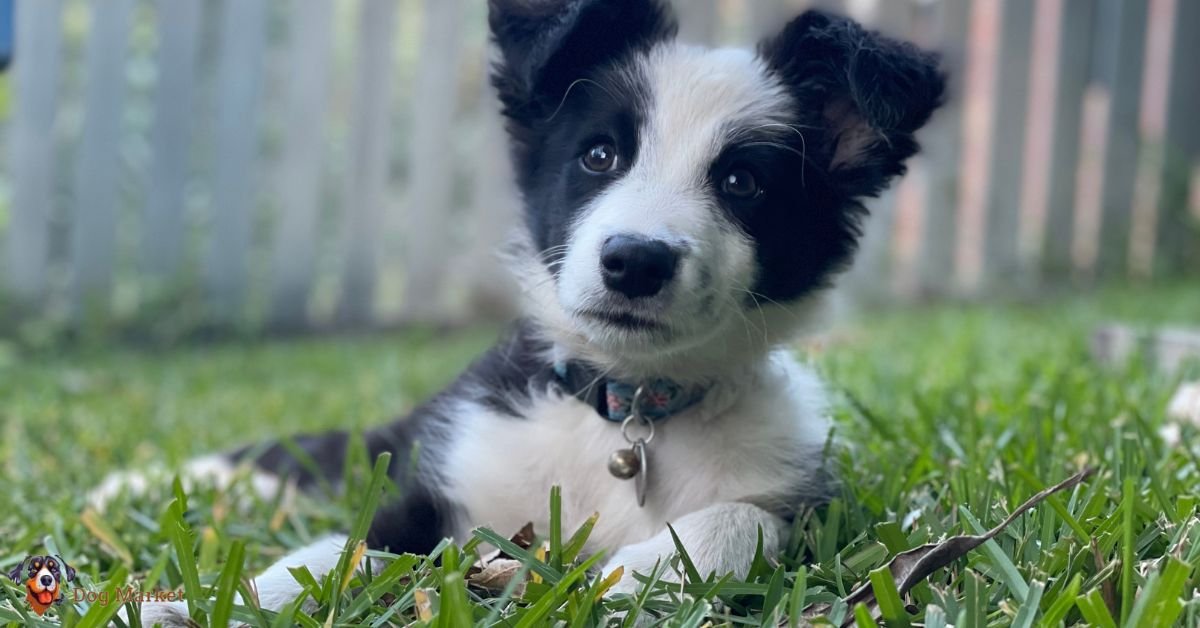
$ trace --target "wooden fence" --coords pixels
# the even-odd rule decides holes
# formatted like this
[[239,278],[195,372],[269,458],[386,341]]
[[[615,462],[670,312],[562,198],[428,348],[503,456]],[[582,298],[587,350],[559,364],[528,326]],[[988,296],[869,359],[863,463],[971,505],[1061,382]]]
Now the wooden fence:
[[[499,122],[483,76],[488,56],[483,0],[17,0],[15,57],[0,98],[0,302],[10,316],[53,320],[200,321],[296,329],[465,319],[512,305],[513,291],[493,253],[517,218]],[[991,294],[1077,280],[1149,276],[1200,268],[1200,115],[1200,1],[1172,0],[688,0],[679,2],[684,37],[700,42],[749,43],[807,4],[847,11],[877,27],[942,50],[953,79],[951,100],[923,136],[925,151],[902,184],[875,205],[862,257],[849,282],[863,294],[898,296]]]

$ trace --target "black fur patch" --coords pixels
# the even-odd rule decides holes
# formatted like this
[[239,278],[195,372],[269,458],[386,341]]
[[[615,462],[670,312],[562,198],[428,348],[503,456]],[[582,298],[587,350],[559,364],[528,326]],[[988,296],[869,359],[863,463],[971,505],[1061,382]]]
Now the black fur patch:
[[759,272],[754,297],[786,302],[825,286],[834,274],[848,265],[855,251],[866,211],[861,201],[878,195],[894,177],[905,173],[904,161],[919,150],[913,134],[942,102],[944,83],[936,56],[862,28],[851,20],[811,10],[788,24],[780,34],[761,43],[758,53],[787,86],[796,104],[793,124],[797,133],[774,134],[770,142],[786,145],[789,150],[760,146],[748,151],[734,148],[713,168],[716,177],[724,164],[743,161],[763,179],[768,192],[758,207],[740,213],[738,219],[757,245]]
[[[672,13],[657,0],[576,0],[565,2],[526,0],[489,0],[489,22],[502,58],[493,68],[492,80],[498,91],[508,123],[517,179],[525,197],[527,223],[538,251],[565,243],[570,222],[580,207],[624,174],[636,159],[637,133],[649,103],[645,90],[626,62],[636,53],[648,50],[655,44],[673,37],[677,29]],[[603,176],[584,172],[578,160],[593,145],[609,141],[617,147],[621,167]],[[547,264],[559,259],[554,253],[544,257]]]
[[370,548],[397,553],[429,554],[445,538],[450,534],[452,507],[432,489],[419,484],[406,489],[400,499],[385,504],[377,511],[369,529],[366,540]]

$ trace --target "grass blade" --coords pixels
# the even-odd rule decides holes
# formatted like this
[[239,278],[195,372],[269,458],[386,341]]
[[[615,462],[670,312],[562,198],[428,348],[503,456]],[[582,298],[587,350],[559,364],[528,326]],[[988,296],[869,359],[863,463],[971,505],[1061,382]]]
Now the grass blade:
[[1134,479],[1130,477],[1126,477],[1123,484],[1122,518],[1121,608],[1122,624],[1126,623],[1132,611],[1134,594],[1134,584],[1133,580],[1134,568],[1133,564],[1134,560],[1134,510],[1136,501]]
[[[671,535],[689,582],[698,583],[705,581],[695,566],[681,540],[672,525],[668,524],[667,528]],[[762,531],[760,526],[759,533],[761,542]]]
[[808,574],[806,568],[801,566],[795,577],[792,590],[790,595],[788,612],[789,622],[789,628],[797,628],[800,624],[807,599]]
[[1029,591],[1013,621],[1012,628],[1032,628],[1039,612],[1041,599],[1045,589],[1045,584],[1035,581],[1029,586]]
[[562,506],[561,493],[561,487],[556,485],[551,488],[550,497],[550,505],[549,542],[550,546],[549,563],[551,567],[558,571],[562,571],[563,564],[562,521],[561,510]]
[[890,569],[886,566],[870,572],[869,578],[874,590],[881,614],[888,626],[895,626],[906,628],[911,625],[907,610],[904,605]]
[[175,552],[177,564],[182,578],[190,615],[195,617],[198,611],[197,604],[203,594],[200,583],[200,579],[195,558],[194,540],[190,528],[184,519],[183,512],[186,502],[177,498],[168,507],[164,529],[169,541]]
[[[993,538],[982,544],[981,548],[991,561],[994,566],[998,569],[1002,580],[1015,598],[1022,599],[1028,598],[1029,587],[1010,557],[1004,551]],[[963,518],[972,529],[975,534],[983,534],[988,532],[965,506],[960,506],[959,510]]]
[[534,555],[518,546],[508,539],[487,528],[479,528],[474,531],[474,535],[483,541],[491,544],[498,549],[529,567],[533,572],[541,576],[547,583],[555,584],[562,578],[562,574],[543,562],[536,559]]
[[225,564],[218,578],[216,586],[216,599],[211,616],[211,626],[227,626],[231,617],[234,600],[239,584],[245,556],[245,545],[243,541],[235,541],[231,548]]
[[574,562],[583,551],[594,527],[598,521],[599,513],[595,513],[587,519],[565,544],[562,554],[562,561],[566,564],[570,564]]
[[1089,593],[1076,599],[1076,604],[1086,621],[1091,625],[1100,628],[1116,628],[1117,624],[1110,614],[1099,589],[1094,589]]

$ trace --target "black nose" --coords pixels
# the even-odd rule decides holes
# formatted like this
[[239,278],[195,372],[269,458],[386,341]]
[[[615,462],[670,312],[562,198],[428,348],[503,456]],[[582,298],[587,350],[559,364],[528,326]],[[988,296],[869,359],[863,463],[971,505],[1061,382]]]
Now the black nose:
[[604,244],[601,251],[601,268],[605,286],[632,299],[655,296],[674,278],[680,255],[665,242],[629,235],[620,235],[609,238]]
[[53,584],[53,578],[49,575],[44,575],[40,577],[41,586],[48,587]]

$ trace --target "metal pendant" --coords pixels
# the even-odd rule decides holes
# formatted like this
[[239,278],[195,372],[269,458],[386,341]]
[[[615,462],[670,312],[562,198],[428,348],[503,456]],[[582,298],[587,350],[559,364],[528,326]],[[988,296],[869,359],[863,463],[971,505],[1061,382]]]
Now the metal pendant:
[[[640,400],[644,390],[640,387],[634,397],[629,417],[621,424],[622,435],[632,447],[615,451],[610,457],[608,463],[608,470],[615,477],[622,480],[635,480],[636,495],[639,507],[643,507],[646,499],[649,467],[647,451],[647,445],[653,440],[655,433],[655,424],[640,413]],[[631,434],[631,428],[635,425],[639,425],[646,431],[646,435],[636,437]]]
[[638,507],[644,507],[646,499],[649,468],[646,446],[646,441],[640,440],[635,444],[633,449],[637,456],[639,463],[640,471],[635,478],[635,484]]

